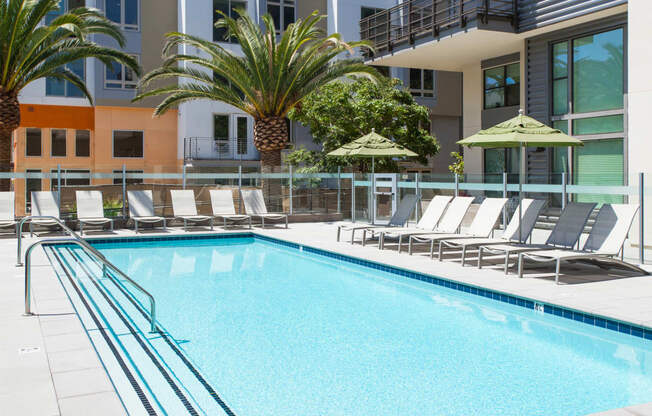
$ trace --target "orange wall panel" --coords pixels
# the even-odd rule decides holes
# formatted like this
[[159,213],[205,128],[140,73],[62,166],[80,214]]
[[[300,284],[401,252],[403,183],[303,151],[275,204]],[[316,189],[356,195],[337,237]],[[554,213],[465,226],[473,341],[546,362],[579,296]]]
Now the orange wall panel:
[[94,117],[94,107],[64,106],[45,105],[33,104],[20,104],[21,118],[21,127],[60,128],[84,130],[93,130],[95,122]]

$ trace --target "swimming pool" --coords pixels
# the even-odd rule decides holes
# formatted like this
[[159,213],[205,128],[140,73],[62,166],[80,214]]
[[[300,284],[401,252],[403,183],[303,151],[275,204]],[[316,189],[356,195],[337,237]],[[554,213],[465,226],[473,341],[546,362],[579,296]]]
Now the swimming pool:
[[525,308],[521,299],[515,305],[405,277],[385,271],[248,235],[238,237],[176,240],[155,238],[150,241],[96,242],[95,246],[121,269],[153,293],[158,303],[158,320],[236,415],[578,415],[652,401],[652,344],[650,340]]

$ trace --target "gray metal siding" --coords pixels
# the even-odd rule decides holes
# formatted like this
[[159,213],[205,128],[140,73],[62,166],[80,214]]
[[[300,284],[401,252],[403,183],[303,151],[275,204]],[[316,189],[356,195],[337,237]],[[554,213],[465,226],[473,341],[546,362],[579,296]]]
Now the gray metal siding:
[[518,31],[522,32],[555,23],[574,18],[601,10],[627,3],[627,0],[519,0],[518,5]]

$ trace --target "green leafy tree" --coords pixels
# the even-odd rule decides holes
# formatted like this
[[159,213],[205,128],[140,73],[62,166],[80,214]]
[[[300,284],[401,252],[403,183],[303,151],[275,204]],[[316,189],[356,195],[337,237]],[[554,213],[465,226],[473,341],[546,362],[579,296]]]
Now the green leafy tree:
[[[427,163],[427,158],[436,154],[439,150],[439,145],[435,138],[423,127],[430,124],[429,109],[416,103],[410,92],[403,88],[399,80],[384,78],[377,82],[361,79],[345,79],[325,85],[309,96],[290,114],[290,118],[303,124],[309,128],[315,142],[323,145],[323,151],[317,155],[311,154],[310,164],[331,172],[339,166],[355,164],[370,164],[359,159],[325,157],[325,154],[374,130],[378,133],[419,154],[416,160],[421,163]],[[397,171],[399,166],[391,158],[377,159],[376,170]]]
[[[236,40],[241,46],[242,54],[224,48],[220,44],[186,34],[176,32],[168,33],[166,45],[164,49],[165,61],[163,66],[144,76],[140,88],[145,90],[151,81],[165,79],[179,79],[180,83],[143,92],[135,100],[150,96],[167,95],[154,112],[160,114],[181,103],[196,100],[207,100],[220,101],[236,107],[254,118],[254,144],[261,153],[261,162],[264,172],[281,164],[281,150],[288,146],[288,131],[286,119],[288,112],[297,106],[313,91],[345,75],[356,75],[374,78],[379,76],[376,70],[364,64],[358,59],[342,59],[337,57],[358,47],[368,47],[366,42],[345,43],[337,33],[326,36],[317,26],[323,17],[314,12],[306,18],[289,25],[281,36],[277,38],[272,17],[268,14],[262,17],[263,29],[243,10],[238,10],[239,18],[233,19],[222,13],[223,18],[216,23],[216,27],[225,28],[227,37]],[[185,53],[176,53],[177,49],[192,51]]]
[[[97,58],[107,66],[116,61],[127,66],[140,76],[141,70],[136,59],[126,53],[110,48],[101,46],[89,40],[89,36],[95,34],[105,35],[116,41],[120,46],[124,46],[125,39],[119,27],[103,16],[99,10],[82,7],[54,17],[49,24],[42,24],[48,14],[53,15],[59,12],[59,0],[0,0],[0,172],[10,170],[11,140],[13,131],[20,126],[20,110],[18,96],[21,90],[34,81],[44,78],[54,78],[66,81],[76,87],[92,102],[92,98],[82,78],[66,68],[66,65],[87,58]],[[9,190],[9,180],[0,180],[0,190]]]
[[464,155],[459,152],[451,152],[450,154],[453,158],[453,162],[452,164],[448,166],[448,169],[451,173],[456,174],[463,176],[464,174],[464,160],[463,156]]

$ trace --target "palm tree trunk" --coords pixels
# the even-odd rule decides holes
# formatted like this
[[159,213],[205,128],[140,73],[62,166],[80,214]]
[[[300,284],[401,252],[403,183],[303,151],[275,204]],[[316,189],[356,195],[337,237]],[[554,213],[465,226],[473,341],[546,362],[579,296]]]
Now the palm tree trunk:
[[[281,117],[270,117],[256,120],[254,126],[254,144],[261,154],[261,173],[268,173],[279,172],[281,164],[281,150],[286,148],[288,141],[288,128],[286,119]],[[273,211],[278,211],[282,210],[282,187],[281,180],[277,179],[262,179],[263,192],[269,205],[269,209]]]
[[[12,92],[6,92],[0,87],[0,172],[9,172],[11,168],[12,133],[20,125],[20,109],[16,94]],[[0,191],[10,191],[10,179],[0,179]]]

